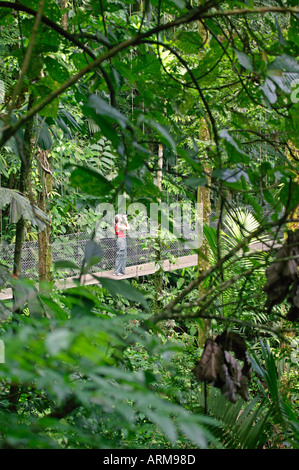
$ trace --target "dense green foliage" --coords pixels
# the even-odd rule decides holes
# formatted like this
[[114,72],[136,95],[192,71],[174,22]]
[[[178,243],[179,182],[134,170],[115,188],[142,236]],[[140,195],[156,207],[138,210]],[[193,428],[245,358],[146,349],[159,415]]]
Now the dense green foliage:
[[[298,398],[298,340],[297,331],[299,304],[298,241],[287,250],[281,276],[273,288],[279,294],[270,309],[265,290],[268,268],[275,265],[276,250],[268,244],[286,237],[287,230],[298,230],[299,174],[298,112],[299,108],[299,12],[296,0],[243,1],[129,0],[75,0],[69,4],[55,0],[26,0],[14,3],[0,1],[0,104],[1,240],[16,245],[12,279],[11,267],[0,264],[1,288],[12,286],[13,300],[0,301],[0,448],[299,448]],[[127,204],[141,203],[149,210],[151,203],[204,203],[203,245],[197,248],[200,266],[128,280],[101,279],[98,285],[85,286],[83,276],[98,260],[100,244],[93,233],[100,217],[96,206],[106,202],[116,208],[119,195],[125,195]],[[204,351],[200,332],[218,338],[225,330],[243,336],[252,366],[248,403],[239,397],[233,404],[208,382],[196,382],[194,367]],[[71,264],[64,260],[51,267],[49,239],[78,231],[89,231],[91,239],[86,247],[84,265],[75,267],[78,280],[73,288],[59,289],[50,281]],[[40,239],[40,259],[45,259],[38,286],[19,271],[23,239]],[[262,241],[269,248],[262,252],[249,251],[249,244]],[[157,248],[157,267],[161,245],[168,242],[162,238],[146,241]],[[160,169],[157,153],[163,150],[162,184],[157,184]],[[18,197],[21,202],[11,219],[13,203]]]

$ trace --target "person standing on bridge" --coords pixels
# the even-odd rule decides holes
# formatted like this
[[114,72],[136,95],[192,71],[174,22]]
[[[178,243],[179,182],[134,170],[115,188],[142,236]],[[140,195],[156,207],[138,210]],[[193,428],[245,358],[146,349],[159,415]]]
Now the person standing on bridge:
[[117,247],[117,252],[114,271],[112,275],[119,276],[124,275],[125,273],[127,254],[127,250],[126,233],[130,228],[126,216],[118,214],[115,217],[115,232],[117,239],[116,243]]

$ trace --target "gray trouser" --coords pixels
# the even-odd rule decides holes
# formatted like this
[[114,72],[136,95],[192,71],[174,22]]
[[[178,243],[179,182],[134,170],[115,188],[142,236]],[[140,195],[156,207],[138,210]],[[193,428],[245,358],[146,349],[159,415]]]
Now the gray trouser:
[[116,243],[117,247],[117,252],[114,271],[114,275],[119,273],[124,274],[125,272],[127,253],[127,245],[126,238],[118,238]]

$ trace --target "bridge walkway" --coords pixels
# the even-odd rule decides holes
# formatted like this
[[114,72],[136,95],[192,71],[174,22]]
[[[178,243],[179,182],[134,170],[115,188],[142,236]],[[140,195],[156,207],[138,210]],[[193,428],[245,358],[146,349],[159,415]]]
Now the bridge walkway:
[[[125,275],[119,276],[113,276],[113,269],[111,270],[100,271],[92,274],[87,274],[83,276],[83,285],[89,285],[98,284],[100,281],[93,276],[117,279],[125,279],[134,278],[142,276],[147,276],[155,273],[155,263],[152,262],[126,267]],[[182,256],[177,258],[173,263],[168,260],[163,260],[162,263],[164,271],[171,271],[187,267],[196,266],[198,261],[198,257],[197,253],[192,255]],[[59,289],[66,289],[76,286],[75,282],[76,276],[70,277],[56,281],[55,286]],[[0,300],[7,300],[12,298],[12,288],[5,288],[0,293]]]
[[[107,270],[103,270],[90,274],[83,275],[83,285],[91,285],[98,284],[100,281],[93,276],[102,277],[106,277],[116,279],[127,279],[154,274],[155,270],[155,262],[146,262],[146,263],[129,266],[126,267],[125,275],[121,276],[113,276],[113,269]],[[172,262],[168,260],[163,260],[162,263],[164,271],[171,271],[187,267],[196,266],[198,263],[198,254],[188,254],[190,255],[179,256]],[[273,242],[265,244],[259,243],[250,246],[250,250],[253,252],[263,251],[264,252],[269,251],[273,248],[277,248],[282,245]],[[55,284],[58,289],[67,289],[75,286],[75,276],[71,277],[67,277],[64,279],[58,280]],[[12,288],[5,288],[0,293],[0,300],[7,300],[12,298]]]

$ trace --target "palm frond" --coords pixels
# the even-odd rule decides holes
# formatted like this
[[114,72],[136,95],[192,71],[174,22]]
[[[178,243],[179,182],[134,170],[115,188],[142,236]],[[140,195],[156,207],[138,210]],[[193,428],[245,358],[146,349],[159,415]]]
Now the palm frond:
[[277,425],[281,430],[280,440],[288,447],[299,448],[299,431],[298,414],[294,404],[281,392],[280,381],[283,373],[279,369],[279,365],[268,344],[261,341],[262,360],[255,354],[253,354],[251,360],[252,366],[258,376],[261,378],[262,382],[258,382],[262,394],[264,398],[264,402],[269,411],[269,416],[272,423]]
[[47,215],[40,209],[36,206],[30,203],[28,199],[20,193],[18,191],[6,188],[0,188],[0,209],[10,204],[10,217],[11,223],[15,223],[22,217],[27,220],[28,220],[33,224],[38,226],[39,231],[42,231],[46,226],[46,224],[49,219]]
[[[216,419],[221,425],[218,430],[213,430],[215,436],[222,444],[226,448],[256,449],[267,440],[267,435],[265,431],[267,420],[267,414],[263,405],[259,405],[257,397],[244,407],[244,402],[241,398],[234,404],[228,401],[218,390],[211,388],[208,394],[208,414]],[[199,399],[203,407],[203,394]]]
[[[244,208],[238,208],[225,216],[223,226],[223,230],[220,230],[220,240],[218,241],[216,229],[204,223],[203,231],[205,240],[207,244],[212,263],[217,262],[217,252],[218,254],[217,245],[219,241],[221,245],[221,254],[224,255],[234,248],[255,230],[259,227],[259,223],[248,209]],[[254,238],[250,241],[253,244],[259,241],[266,242],[268,241],[268,235],[263,235],[258,239]]]

